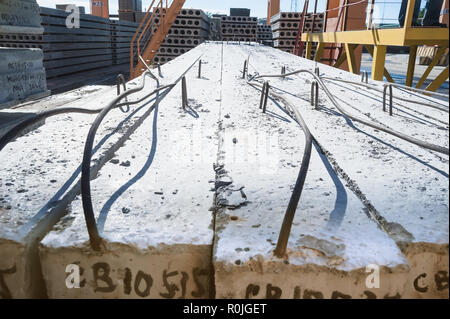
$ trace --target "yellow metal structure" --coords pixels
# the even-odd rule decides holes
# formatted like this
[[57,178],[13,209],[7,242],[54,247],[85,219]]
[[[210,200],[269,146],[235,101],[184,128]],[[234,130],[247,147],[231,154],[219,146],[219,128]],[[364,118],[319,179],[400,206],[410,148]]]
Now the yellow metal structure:
[[[131,41],[130,70],[130,79],[133,79],[139,76],[145,71],[146,67],[144,63],[139,57],[142,57],[143,60],[147,62],[151,62],[157,53],[160,46],[166,37],[172,25],[175,21],[185,2],[185,0],[152,0],[148,10]],[[134,62],[137,57],[137,64],[134,66]],[[153,33],[154,27],[156,27],[156,32]],[[159,20],[156,24],[155,19]],[[154,11],[152,13],[151,11],[153,7]],[[153,6],[156,2],[156,7]]]
[[[385,62],[387,46],[410,46],[410,55],[407,69],[406,82],[407,86],[412,86],[417,51],[417,47],[421,45],[438,45],[439,49],[433,60],[416,85],[416,88],[420,88],[449,45],[449,28],[421,27],[411,27],[412,23],[415,0],[409,0],[406,15],[404,28],[380,29],[353,31],[310,33],[304,33],[301,40],[306,43],[306,48],[307,58],[310,58],[310,50],[312,43],[319,43],[319,46],[328,43],[343,43],[345,46],[345,51],[339,58],[333,66],[338,67],[345,61],[347,61],[351,72],[359,74],[359,66],[355,65],[353,51],[360,45],[364,45],[373,57],[372,68],[372,79],[382,81],[384,76],[391,82],[394,82],[388,71],[385,68]],[[426,89],[432,91],[437,89],[448,79],[449,71],[447,66],[432,82]],[[319,62],[322,57],[323,50],[317,50],[314,60]]]

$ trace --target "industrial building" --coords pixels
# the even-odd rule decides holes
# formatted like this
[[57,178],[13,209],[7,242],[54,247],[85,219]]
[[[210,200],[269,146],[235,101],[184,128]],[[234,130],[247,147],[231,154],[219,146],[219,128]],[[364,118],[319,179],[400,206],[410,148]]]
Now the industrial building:
[[[448,1],[444,1],[439,24],[428,26],[414,21],[415,0],[405,1],[405,25],[383,27],[377,16],[377,1],[341,0],[291,2],[292,11],[283,11],[279,0],[267,0],[267,16],[259,17],[249,8],[227,8],[227,14],[212,14],[204,8],[186,8],[184,0],[163,1],[119,0],[117,12],[110,12],[111,1],[91,1],[90,11],[64,3],[52,8],[40,7],[35,0],[16,0],[20,5],[0,1],[0,224],[0,299],[11,299],[412,299],[449,299],[449,168],[448,19]],[[388,54],[387,47],[407,48],[408,55]]]

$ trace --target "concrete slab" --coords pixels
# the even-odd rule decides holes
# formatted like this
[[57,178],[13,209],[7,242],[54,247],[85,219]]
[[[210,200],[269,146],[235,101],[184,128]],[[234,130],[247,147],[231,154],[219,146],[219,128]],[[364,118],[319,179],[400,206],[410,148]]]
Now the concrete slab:
[[[181,108],[181,88],[177,85],[166,99],[162,101],[149,118],[115,155],[114,159],[105,165],[98,177],[91,184],[94,209],[99,230],[105,246],[101,253],[96,254],[87,249],[88,239],[81,200],[78,196],[69,206],[67,220],[45,237],[40,248],[43,271],[49,298],[212,298],[213,271],[211,266],[213,233],[213,216],[210,210],[213,202],[214,173],[213,168],[217,152],[216,136],[218,115],[218,89],[220,77],[220,61],[214,57],[220,54],[220,46],[202,45],[162,67],[162,83],[167,84],[174,80],[174,76],[203,53],[202,79],[197,79],[197,66],[187,76],[189,107],[186,111]],[[65,284],[66,266],[75,263],[83,267],[86,284],[79,289],[68,289]],[[95,270],[100,262],[109,270],[112,290],[98,289],[104,282],[97,280]],[[125,278],[130,278],[133,289],[126,289]],[[148,286],[140,280],[149,276]]]
[[39,7],[35,0],[16,0],[14,1],[2,1],[0,4],[0,12],[2,12],[0,19],[0,33],[26,33],[43,34],[43,28],[41,28],[40,12]]
[[[321,146],[334,168],[363,202],[374,220],[395,240],[407,259],[411,269],[403,297],[448,297],[448,217],[448,156],[430,151],[369,127],[347,120],[338,113],[321,91],[320,100],[321,111],[317,112],[309,105],[311,76],[302,74],[285,80],[272,80],[272,85],[283,90],[279,92],[285,95],[288,100],[298,106],[313,135]],[[382,93],[362,89],[342,84],[332,85],[327,82],[330,91],[347,111],[426,141],[446,147],[449,141],[447,113],[420,105],[396,101],[396,115],[391,117],[382,111],[381,100]],[[310,62],[289,54],[274,52],[269,49],[262,48],[251,53],[252,64],[257,65],[260,74],[279,73],[282,66],[288,66],[288,71],[305,68],[314,71]],[[348,80],[360,81],[360,76],[351,74],[320,64],[320,73],[325,76],[344,77]],[[416,100],[418,96],[405,92],[397,92],[396,96]],[[429,101],[442,105],[442,101],[427,97]],[[378,88],[382,89],[382,82],[370,82]]]
[[[198,79],[196,66],[187,76],[189,108],[181,110],[181,87],[177,87],[150,113],[151,102],[132,107],[129,114],[113,111],[99,129],[92,165],[95,178],[91,184],[95,217],[104,242],[100,253],[90,249],[79,191],[79,170],[86,134],[94,117],[86,115],[64,115],[48,119],[46,125],[8,145],[0,154],[4,169],[0,170],[0,296],[12,298],[46,296],[53,298],[442,298],[448,297],[448,156],[429,151],[382,132],[345,119],[321,92],[318,112],[310,104],[311,77],[304,75],[269,80],[273,91],[298,108],[316,139],[306,184],[297,212],[285,258],[274,258],[273,252],[287,204],[300,168],[305,142],[300,127],[288,113],[283,112],[283,101],[270,100],[265,116],[259,111],[260,92],[242,79],[242,63],[250,55],[249,73],[279,74],[283,65],[290,71],[301,68],[314,69],[315,63],[268,47],[233,43],[206,43],[164,65],[161,84],[169,84],[202,53],[202,78]],[[421,105],[396,101],[393,118],[382,112],[381,94],[346,83],[327,82],[327,86],[345,110],[424,140],[448,147],[448,114]],[[100,91],[87,87],[28,105],[27,111],[37,110],[49,104],[98,108],[116,95],[116,87],[108,87]],[[360,77],[319,64],[322,75],[360,81]],[[74,288],[68,280],[78,268],[80,275],[80,288]],[[156,85],[150,80],[145,92],[134,95],[133,99],[148,93]],[[379,270],[380,286],[375,289],[371,281]],[[398,92],[396,96],[418,100],[414,94]],[[443,103],[431,97],[426,103]],[[382,83],[370,82],[381,89]]]
[[0,48],[0,84],[3,88],[0,92],[0,109],[8,107],[19,103],[25,100],[31,96],[37,96],[41,97],[49,94],[46,84],[45,70],[43,67],[43,51],[39,49],[22,49]]
[[[291,116],[283,111],[284,105],[273,101],[269,103],[269,111],[264,115],[259,108],[260,96],[259,91],[245,83],[239,76],[237,61],[243,61],[251,50],[262,50],[278,55],[278,51],[246,46],[228,46],[224,52],[224,67],[222,113],[227,115],[223,120],[223,147],[219,164],[221,168],[219,179],[228,179],[234,183],[218,189],[215,251],[214,256],[216,291],[218,298],[358,298],[395,296],[402,293],[409,268],[405,259],[393,240],[370,219],[362,202],[333,170],[332,165],[317,145],[313,150],[308,176],[292,230],[286,258],[276,258],[273,254],[285,212],[298,175],[305,146],[305,140],[300,126]],[[379,266],[382,286],[376,290],[366,286],[366,268],[374,264]],[[257,59],[251,55],[250,60],[251,67],[274,63],[277,59]]]
[[[25,268],[19,263],[15,264],[17,271],[6,279],[6,284],[13,298],[45,297],[46,293],[42,277],[37,247],[38,243],[67,212],[65,207],[80,193],[80,168],[86,137],[94,116],[79,114],[66,114],[47,119],[46,125],[19,138],[5,147],[0,154],[2,169],[0,173],[0,203],[2,211],[0,223],[0,237],[2,241],[0,248],[0,270],[9,269],[14,260],[26,260]],[[113,158],[114,153],[143,122],[150,114],[143,104],[133,106],[127,114],[119,110],[112,111],[99,129],[95,145],[92,170],[94,174],[106,163]],[[88,87],[47,98],[26,108],[29,111],[47,109],[52,105],[71,107],[79,107],[96,109],[104,106],[116,96],[116,86],[101,90],[97,87]],[[152,91],[155,87],[155,81],[147,81],[147,89]],[[11,243],[18,245],[22,249],[8,249]],[[138,99],[148,93],[142,92],[132,97]],[[130,84],[130,88],[138,84]]]

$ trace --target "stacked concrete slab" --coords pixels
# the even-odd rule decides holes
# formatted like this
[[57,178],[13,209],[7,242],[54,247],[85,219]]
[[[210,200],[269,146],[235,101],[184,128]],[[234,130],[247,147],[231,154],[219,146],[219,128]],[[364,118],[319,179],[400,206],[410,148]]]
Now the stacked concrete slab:
[[[130,63],[131,45],[132,40],[139,26],[139,23],[126,21],[122,20],[111,20],[111,25],[112,55],[112,65],[119,65],[123,64]],[[146,36],[140,43],[141,51],[144,47],[145,41],[148,40]],[[133,47],[134,53],[138,52],[137,51],[137,37]],[[137,56],[138,55],[134,54],[134,62],[137,63]]]
[[211,23],[210,31],[209,40],[216,41],[221,41],[221,16],[215,15],[214,14],[210,21]]
[[45,77],[45,70],[43,64],[43,53],[41,49],[30,49],[31,45],[21,45],[24,41],[41,39],[44,31],[40,24],[39,7],[35,0],[19,0],[17,1],[4,1],[0,2],[0,47],[14,47],[17,49],[0,49],[0,81],[2,88],[0,95],[0,108],[5,108],[25,100],[42,96],[48,94]]
[[141,21],[143,17],[142,6],[142,0],[119,0],[119,12],[118,10],[119,19],[123,21],[134,22],[139,22]]
[[262,24],[258,24],[258,32],[257,34],[258,42],[265,45],[273,46],[273,37],[271,27],[267,25]]
[[[44,66],[47,70],[46,75],[49,87],[56,90],[72,87],[72,85],[80,82],[83,74],[89,79],[96,76],[92,72],[97,70],[97,76],[121,73],[127,72],[129,68],[124,66],[130,62],[130,46],[131,40],[139,25],[135,22],[112,20],[85,14],[80,14],[80,28],[70,28],[65,24],[69,13],[63,10],[40,7],[43,34],[20,34],[12,33],[0,34],[0,47],[17,48],[41,48],[44,53]],[[133,46],[136,53],[137,44]],[[142,49],[145,41],[140,44]]]
[[[295,46],[300,24],[302,17],[302,13],[298,12],[280,12],[271,18],[273,36],[274,42],[274,47],[286,52],[292,53]],[[324,20],[323,22],[324,16],[321,12],[314,17],[312,13],[308,13],[305,19],[304,31],[308,32],[313,31],[318,32],[323,30]],[[312,54],[315,54],[315,45],[312,50]]]
[[[210,31],[210,18],[200,9],[182,9],[169,31],[158,52],[153,61],[160,64],[164,64],[189,51],[208,39]],[[152,27],[152,33],[154,34],[159,26],[160,22],[160,9],[155,8],[156,18]]]
[[[265,115],[259,108],[260,93],[238,76],[241,67],[236,64],[252,53],[252,69],[262,74],[278,74],[282,66],[294,65],[300,69],[314,70],[314,63],[265,46],[206,43],[161,67],[161,85],[170,84],[201,55],[204,62],[203,77],[198,79],[196,67],[187,73],[188,108],[181,108],[181,88],[178,84],[163,101],[142,102],[131,109],[131,115],[125,119],[121,110],[114,110],[99,128],[92,163],[91,188],[95,219],[102,241],[100,252],[91,248],[84,218],[79,181],[84,144],[93,116],[84,114],[66,114],[53,118],[37,133],[27,134],[5,148],[0,154],[3,165],[0,176],[0,295],[15,298],[45,295],[51,298],[333,298],[448,298],[448,245],[449,223],[448,156],[425,149],[397,137],[349,120],[335,109],[330,113],[328,97],[320,90],[318,110],[310,105],[310,77],[271,79],[271,95],[276,94],[277,101],[269,99]],[[397,92],[393,117],[381,109],[383,82],[372,81],[370,85],[377,89],[361,92],[360,85],[323,80],[341,106],[356,116],[400,130],[405,134],[449,148],[448,113],[434,108],[423,108],[422,97],[403,91]],[[286,209],[307,147],[301,128],[290,112],[291,107],[298,107],[314,138],[310,165],[289,238],[286,254],[279,259],[273,253]],[[79,92],[83,98],[64,104],[71,107],[105,105],[116,96],[115,86],[99,92]],[[321,74],[340,80],[360,81],[359,76],[327,66],[321,66]],[[156,87],[155,81],[147,81],[145,89],[131,98],[138,100]],[[426,96],[426,102],[446,106],[442,101]],[[73,94],[52,97],[53,102],[64,101]],[[134,80],[128,86],[137,86],[140,80]]]
[[40,7],[42,23],[44,30],[44,35],[41,44],[44,50],[45,59],[44,64],[47,70],[47,77],[49,79],[74,73],[113,65],[112,52],[112,43],[110,21],[111,20],[90,15],[80,14],[80,28],[70,28],[66,24],[66,20],[70,13],[62,10]]
[[256,17],[238,16],[223,16],[221,22],[221,36],[223,41],[229,41],[252,42],[256,42],[258,38],[258,21]]

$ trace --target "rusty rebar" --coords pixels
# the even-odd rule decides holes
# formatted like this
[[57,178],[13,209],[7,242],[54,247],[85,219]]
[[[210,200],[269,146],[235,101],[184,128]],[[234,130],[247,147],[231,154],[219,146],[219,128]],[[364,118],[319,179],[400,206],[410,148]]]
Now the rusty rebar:
[[185,109],[188,107],[187,94],[187,88],[186,79],[183,75],[182,82],[182,108]]

